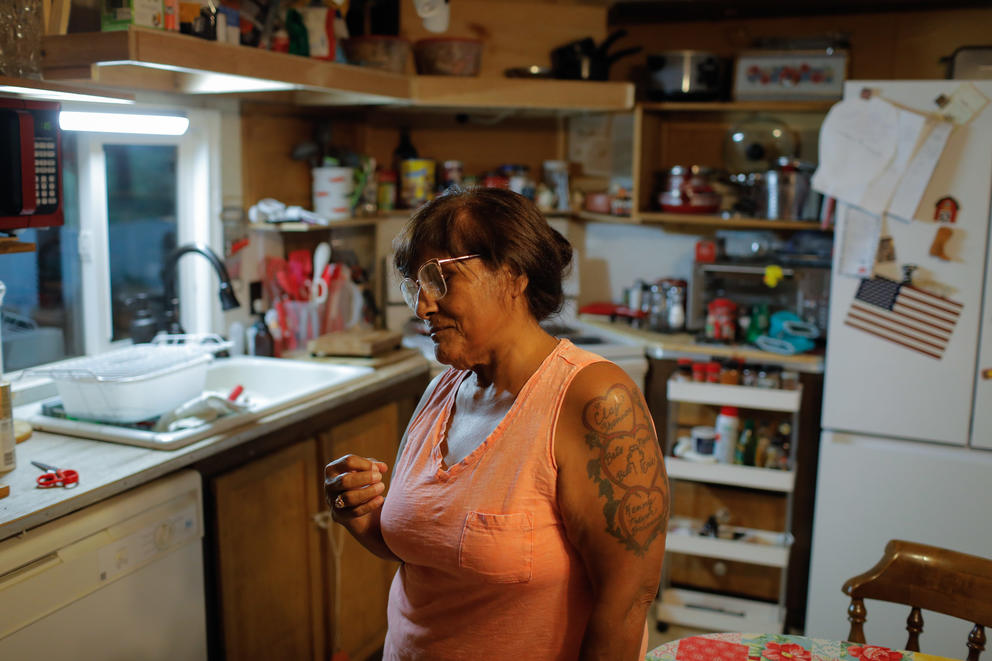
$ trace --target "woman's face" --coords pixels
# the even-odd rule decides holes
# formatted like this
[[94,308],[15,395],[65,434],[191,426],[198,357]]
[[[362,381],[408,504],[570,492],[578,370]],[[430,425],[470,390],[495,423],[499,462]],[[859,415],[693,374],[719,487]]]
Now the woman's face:
[[[417,316],[425,321],[430,336],[435,345],[436,358],[439,362],[461,369],[468,369],[481,364],[488,364],[493,349],[498,346],[508,321],[509,291],[511,280],[503,271],[490,269],[482,259],[470,259],[462,261],[441,265],[448,293],[438,300],[421,289],[417,306]],[[430,253],[425,257],[442,259],[459,256]]]

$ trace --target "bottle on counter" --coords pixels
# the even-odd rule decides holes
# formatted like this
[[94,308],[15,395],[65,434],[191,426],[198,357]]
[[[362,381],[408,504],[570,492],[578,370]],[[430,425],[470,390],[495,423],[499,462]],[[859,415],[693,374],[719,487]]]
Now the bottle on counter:
[[1,382],[0,387],[0,475],[16,468],[16,442],[12,409],[12,394],[10,382]]
[[737,407],[723,406],[716,418],[715,427],[717,438],[714,454],[718,462],[725,463],[734,463],[735,448],[739,437],[740,422]]
[[246,334],[246,344],[245,348],[248,355],[273,357],[275,354],[275,343],[273,338],[264,319],[264,315],[258,311],[261,306],[261,301],[257,299],[252,302],[252,309],[254,313],[258,314],[258,318],[252,326],[247,329]]

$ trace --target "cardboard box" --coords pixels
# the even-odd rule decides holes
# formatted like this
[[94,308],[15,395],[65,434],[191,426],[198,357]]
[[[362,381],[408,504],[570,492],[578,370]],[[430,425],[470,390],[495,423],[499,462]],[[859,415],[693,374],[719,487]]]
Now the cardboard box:
[[175,8],[174,0],[104,0],[101,15],[101,31],[107,31],[126,30],[130,25],[135,25],[161,29],[165,28],[167,20],[166,5],[167,1],[174,12]]

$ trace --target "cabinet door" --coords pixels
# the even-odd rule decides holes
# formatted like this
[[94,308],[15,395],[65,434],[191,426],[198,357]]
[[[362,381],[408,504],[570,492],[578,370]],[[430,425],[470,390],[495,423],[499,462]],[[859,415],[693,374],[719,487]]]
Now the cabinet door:
[[[398,564],[378,558],[360,545],[341,526],[331,525],[326,532],[325,545],[327,553],[327,586],[329,598],[328,629],[331,633],[331,649],[335,652],[345,652],[350,659],[358,660],[366,658],[383,644],[387,627],[386,610],[390,585]],[[326,461],[351,453],[384,461],[391,469],[383,476],[388,485],[399,441],[398,404],[392,403],[349,420],[319,435],[322,461]]]
[[227,659],[322,659],[324,655],[322,584],[323,578],[320,556],[320,533],[313,519],[320,501],[316,441],[308,439],[221,475],[211,482],[216,505],[218,567],[224,643]]

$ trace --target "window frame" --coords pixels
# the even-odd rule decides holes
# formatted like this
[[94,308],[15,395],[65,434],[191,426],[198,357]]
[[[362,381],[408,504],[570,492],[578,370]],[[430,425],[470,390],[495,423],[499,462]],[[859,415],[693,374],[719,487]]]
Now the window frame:
[[[105,145],[173,145],[177,147],[177,245],[193,242],[207,244],[223,258],[223,236],[219,220],[221,207],[221,162],[220,111],[206,109],[184,109],[191,125],[183,136],[162,136],[85,132],[77,132],[80,219],[79,246],[84,354],[91,355],[131,343],[129,339],[113,341],[110,272],[109,221],[107,197]],[[217,332],[223,321],[216,285],[217,277],[207,260],[184,257],[177,264],[177,293],[180,299],[180,322],[188,333]],[[176,110],[139,106],[128,111],[155,113]],[[91,110],[92,106],[75,107],[63,103],[63,110]],[[211,285],[197,287],[197,282]]]

